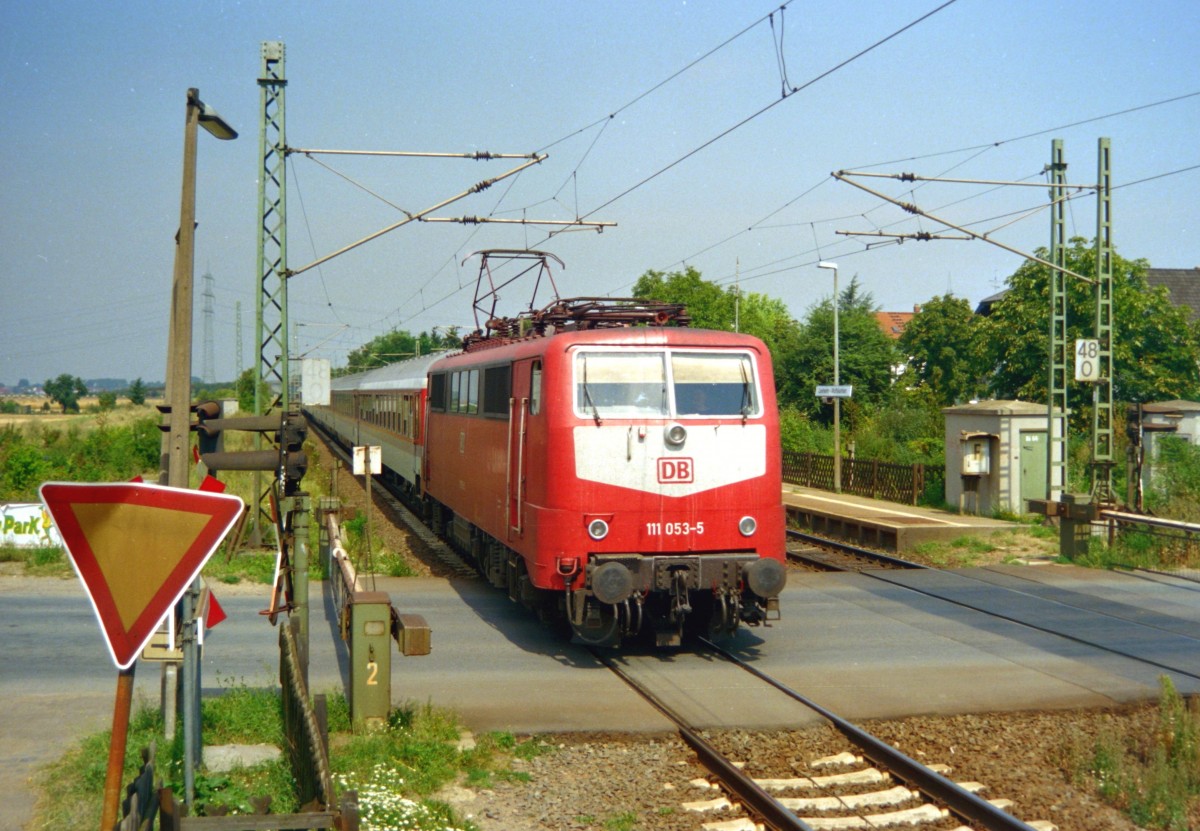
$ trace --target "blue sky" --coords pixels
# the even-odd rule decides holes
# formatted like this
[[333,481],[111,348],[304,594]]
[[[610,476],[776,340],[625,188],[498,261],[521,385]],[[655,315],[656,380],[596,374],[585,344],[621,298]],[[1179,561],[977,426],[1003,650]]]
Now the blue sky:
[[[565,219],[581,216],[618,223],[605,231],[558,234],[514,225],[411,224],[294,278],[289,285],[296,353],[343,361],[347,351],[392,328],[474,327],[471,304],[480,248],[539,246],[567,264],[555,277],[560,295],[625,295],[642,272],[695,266],[707,278],[782,299],[798,319],[831,291],[830,275],[815,263],[832,259],[886,310],[903,311],[947,291],[975,302],[999,289],[1021,258],[980,241],[886,243],[836,232],[942,230],[829,176],[840,168],[1003,181],[1040,181],[1053,137],[1065,140],[1069,182],[1095,183],[1097,138],[1113,139],[1114,240],[1121,256],[1146,258],[1157,267],[1199,267],[1200,65],[1195,53],[1200,7],[1194,0],[1021,2],[958,0],[862,55],[858,54],[939,7],[939,0],[826,0],[791,4],[697,0],[662,2],[148,2],[49,2],[0,4],[0,91],[7,111],[0,137],[0,291],[6,302],[0,337],[0,383],[57,376],[163,378],[171,275],[178,218],[185,94],[190,86],[242,133],[234,143],[199,136],[194,370],[203,369],[203,273],[213,274],[213,370],[218,381],[235,376],[235,304],[241,303],[244,366],[257,359],[252,325],[258,282],[256,258],[260,44],[269,39],[286,43],[286,137],[293,148],[549,153],[547,161],[435,214]],[[419,211],[509,169],[513,162],[326,157],[289,160],[289,265],[295,269],[398,220],[398,210]],[[1025,251],[1048,244],[1049,223],[1045,198],[1041,189],[872,181],[867,184]],[[1085,191],[1067,208],[1069,234],[1093,237],[1096,201]],[[527,290],[505,290],[502,312],[529,305]]]

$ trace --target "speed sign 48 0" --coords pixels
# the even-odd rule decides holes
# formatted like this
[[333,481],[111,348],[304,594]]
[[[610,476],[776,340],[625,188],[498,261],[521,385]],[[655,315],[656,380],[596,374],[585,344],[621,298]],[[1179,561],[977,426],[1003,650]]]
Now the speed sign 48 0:
[[1100,363],[1099,358],[1100,348],[1098,339],[1077,339],[1075,343],[1075,381],[1095,381],[1100,379]]

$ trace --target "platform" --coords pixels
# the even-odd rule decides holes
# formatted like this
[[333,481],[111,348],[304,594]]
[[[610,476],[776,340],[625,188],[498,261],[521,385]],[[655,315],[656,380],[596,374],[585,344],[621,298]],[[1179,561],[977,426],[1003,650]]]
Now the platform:
[[784,484],[783,499],[789,523],[822,535],[902,554],[925,542],[954,540],[963,536],[986,535],[1019,527],[1017,523],[916,506],[904,505],[870,498]]

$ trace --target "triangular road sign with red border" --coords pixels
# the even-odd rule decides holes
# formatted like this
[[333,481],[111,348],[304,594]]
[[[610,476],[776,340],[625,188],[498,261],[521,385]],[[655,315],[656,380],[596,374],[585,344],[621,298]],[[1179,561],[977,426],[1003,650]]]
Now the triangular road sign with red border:
[[40,489],[41,498],[60,533],[70,559],[90,599],[117,667],[124,670],[133,664],[165,615],[171,610],[234,525],[244,509],[243,500],[235,496],[140,483],[99,484],[87,483],[44,483]]

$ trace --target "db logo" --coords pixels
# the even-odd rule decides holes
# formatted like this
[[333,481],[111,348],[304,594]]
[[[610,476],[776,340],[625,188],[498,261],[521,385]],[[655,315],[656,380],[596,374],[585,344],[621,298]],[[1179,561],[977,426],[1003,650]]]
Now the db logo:
[[694,479],[694,469],[693,458],[659,458],[657,466],[658,478],[659,483],[692,483]]

